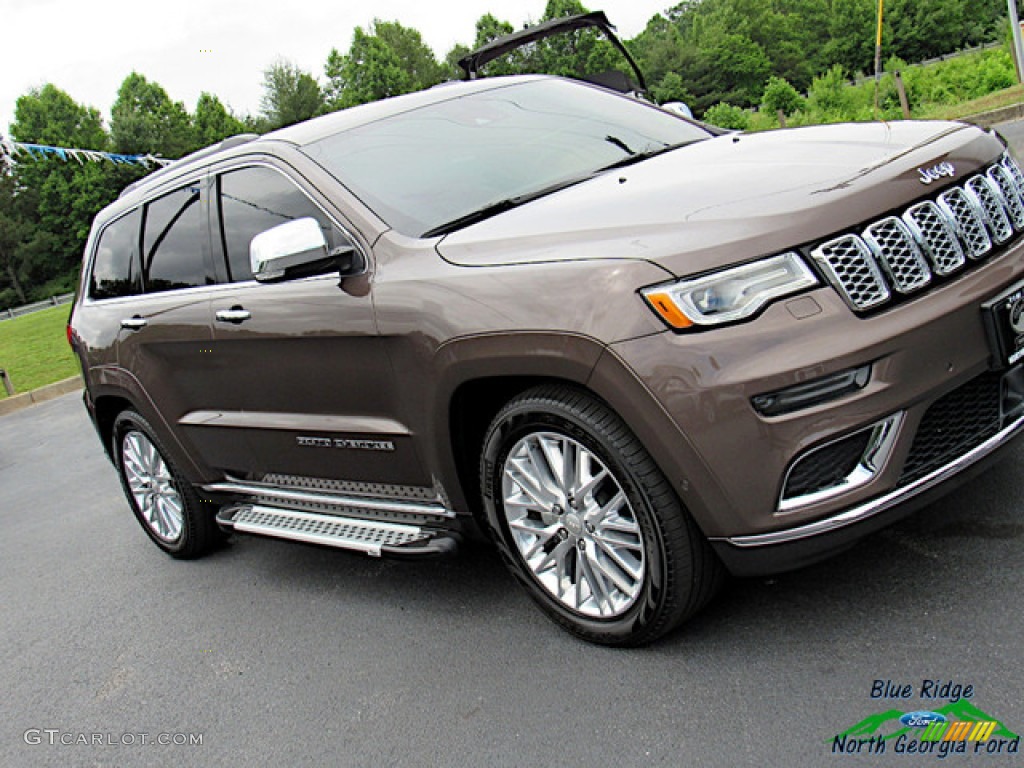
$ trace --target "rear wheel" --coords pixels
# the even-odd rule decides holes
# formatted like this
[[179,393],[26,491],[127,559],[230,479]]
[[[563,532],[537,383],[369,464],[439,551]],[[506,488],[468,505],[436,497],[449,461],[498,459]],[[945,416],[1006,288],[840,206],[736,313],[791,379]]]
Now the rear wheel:
[[185,480],[167,456],[150,426],[142,416],[132,411],[124,411],[116,419],[113,432],[113,453],[123,488],[133,512],[145,531],[158,547],[175,557],[184,559],[198,557],[213,548],[225,538],[216,524],[213,513],[204,503],[190,483]]
[[611,409],[591,395],[565,386],[551,385],[530,390],[509,403],[497,414],[485,438],[481,469],[487,525],[507,563],[537,603],[560,625],[587,640],[612,645],[637,645],[655,640],[694,613],[710,599],[721,579],[722,568],[704,538],[641,443]]

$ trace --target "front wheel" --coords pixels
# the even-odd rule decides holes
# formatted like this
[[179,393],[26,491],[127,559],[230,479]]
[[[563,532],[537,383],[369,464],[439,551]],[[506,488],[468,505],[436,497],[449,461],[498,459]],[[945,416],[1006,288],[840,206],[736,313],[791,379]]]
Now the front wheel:
[[497,414],[484,440],[481,473],[487,527],[510,568],[541,608],[560,625],[586,640],[609,645],[638,645],[655,640],[698,610],[710,599],[721,579],[722,569],[710,547],[641,443],[610,408],[587,393],[557,384],[529,390],[509,403]]
[[125,410],[116,419],[113,431],[113,454],[124,492],[135,515],[145,531],[157,546],[174,557],[184,559],[199,557],[225,539],[215,522],[213,511],[209,510],[190,483],[184,479],[168,457],[147,421],[140,414]]

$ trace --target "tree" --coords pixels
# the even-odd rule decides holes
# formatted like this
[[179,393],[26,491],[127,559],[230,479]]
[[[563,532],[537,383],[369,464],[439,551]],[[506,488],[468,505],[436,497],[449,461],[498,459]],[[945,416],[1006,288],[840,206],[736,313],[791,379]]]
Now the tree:
[[680,102],[690,105],[694,100],[694,95],[686,88],[680,75],[675,72],[668,72],[660,81],[651,88],[651,94],[655,101],[660,104],[671,102]]
[[762,47],[744,35],[727,33],[710,40],[703,53],[708,64],[709,72],[706,82],[721,101],[746,106],[756,104],[760,99],[764,84],[771,71],[771,63]]
[[446,67],[438,63],[432,51],[423,41],[419,32],[395,22],[386,22],[376,19],[367,31],[356,26],[349,52],[344,56],[334,49],[330,52],[325,69],[327,77],[327,105],[329,109],[345,108],[427,88],[442,82],[446,75]]
[[462,79],[465,74],[463,70],[458,64],[459,60],[472,51],[468,46],[461,44],[455,44],[445,58],[444,68],[446,72],[446,78],[450,80],[455,80]]
[[192,120],[193,130],[198,146],[207,146],[218,142],[226,138],[246,131],[246,126],[237,118],[227,110],[217,96],[204,92],[199,97]]
[[661,81],[671,72],[682,78],[687,51],[687,44],[678,25],[661,15],[656,15],[650,19],[644,30],[635,38],[627,43],[628,48],[640,66],[649,82],[656,83]]
[[24,246],[31,236],[33,227],[18,208],[14,176],[5,169],[0,169],[0,307],[27,303],[28,299],[24,287],[27,277],[27,266]]
[[420,90],[431,87],[443,81],[444,73],[431,48],[425,44],[420,33],[415,29],[404,26],[397,22],[374,21],[374,31],[397,56],[411,79],[412,90]]
[[67,147],[77,147],[103,150],[107,149],[108,140],[99,112],[94,108],[80,106],[66,93],[52,84],[47,83],[40,88],[31,90],[16,101],[16,120],[11,126],[11,136],[17,141]]
[[[475,26],[476,36],[473,48],[479,48],[501,37],[514,32],[513,25],[507,21],[500,20],[488,12],[478,19]],[[521,48],[512,51],[488,63],[484,71],[489,76],[501,76],[521,73],[525,71],[524,58],[524,52]],[[470,49],[466,49],[464,53],[468,53]],[[461,77],[461,68],[458,69]]]
[[761,102],[762,109],[773,115],[779,111],[788,116],[799,110],[803,103],[803,99],[797,91],[789,82],[782,78],[772,76],[767,82]]
[[[19,160],[12,171],[14,190],[4,203],[8,224],[8,248],[5,254],[6,283],[17,294],[16,281],[29,299],[40,298],[73,288],[92,219],[99,209],[113,200],[124,185],[140,177],[144,171],[136,166],[116,166],[110,163],[78,163],[52,157]],[[77,104],[68,94],[50,83],[18,98],[10,134],[17,141],[69,148],[108,150],[110,145],[97,110]],[[29,225],[31,232],[10,224],[12,218]],[[21,239],[13,251],[9,245],[11,239]]]
[[141,75],[133,71],[122,83],[111,111],[111,134],[115,151],[126,154],[152,154],[170,158],[178,158],[196,149],[198,145],[187,110],[182,103],[172,101],[166,92],[159,84],[149,81]]
[[[553,36],[538,42],[532,56],[527,57],[528,71],[571,77],[578,77],[616,70],[631,76],[632,70],[622,56],[600,31],[593,28],[583,28],[570,33]],[[548,0],[541,22],[573,15],[587,13],[588,9],[577,0]]]
[[514,29],[511,23],[507,21],[497,19],[494,15],[487,13],[478,19],[475,25],[476,35],[474,47],[479,48],[503,36],[513,33]]
[[705,122],[723,128],[734,130],[746,130],[749,126],[749,114],[743,109],[723,102],[719,102],[708,109],[704,116]]
[[274,129],[300,122],[314,116],[322,111],[324,106],[323,94],[316,80],[310,75],[289,62],[280,60],[265,70],[263,85],[264,91],[261,101],[261,110],[269,128]]

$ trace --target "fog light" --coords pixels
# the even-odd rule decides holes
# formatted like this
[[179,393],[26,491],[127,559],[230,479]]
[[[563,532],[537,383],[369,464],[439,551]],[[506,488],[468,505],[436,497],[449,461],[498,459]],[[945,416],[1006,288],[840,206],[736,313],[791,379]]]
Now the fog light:
[[871,364],[854,369],[849,369],[783,389],[754,396],[751,400],[753,406],[762,416],[777,416],[813,406],[836,399],[864,388],[871,377]]

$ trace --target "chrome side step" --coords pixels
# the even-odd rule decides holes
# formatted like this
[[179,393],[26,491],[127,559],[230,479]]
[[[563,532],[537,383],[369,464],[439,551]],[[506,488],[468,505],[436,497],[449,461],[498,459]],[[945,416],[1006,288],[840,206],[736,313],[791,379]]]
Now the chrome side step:
[[251,497],[255,503],[274,507],[278,506],[307,511],[311,508],[329,514],[350,514],[371,518],[388,517],[415,525],[417,521],[426,518],[452,519],[456,516],[454,511],[449,509],[439,501],[435,503],[419,502],[364,496],[352,496],[314,491],[294,490],[266,484],[228,480],[203,486],[205,492],[211,494],[229,494],[235,496]]
[[223,528],[237,532],[273,537],[362,552],[378,558],[382,555],[409,556],[426,556],[448,554],[456,551],[458,539],[452,531],[431,530],[420,526],[376,521],[250,504],[225,506],[217,515],[217,521]]

